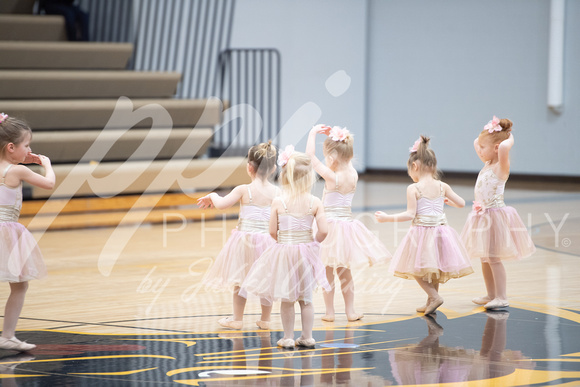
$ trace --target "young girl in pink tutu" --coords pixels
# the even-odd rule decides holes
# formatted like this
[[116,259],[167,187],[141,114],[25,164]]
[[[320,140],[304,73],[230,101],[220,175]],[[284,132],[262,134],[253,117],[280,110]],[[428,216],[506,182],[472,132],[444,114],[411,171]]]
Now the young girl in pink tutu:
[[[47,275],[46,269],[41,253],[33,236],[18,220],[22,203],[22,181],[44,189],[53,189],[55,182],[55,176],[49,159],[45,156],[32,154],[30,147],[32,133],[28,125],[17,119],[1,113],[0,118],[0,259],[0,279],[10,284],[10,293],[5,308],[2,334],[0,338],[0,349],[9,349],[23,352],[35,349],[35,345],[18,340],[15,336],[15,330],[24,302],[29,280],[41,278]],[[45,170],[45,177],[35,172],[19,163],[29,164],[34,163],[42,165]]]
[[506,273],[502,261],[508,259],[521,259],[529,256],[535,252],[535,247],[524,224],[514,208],[505,206],[503,198],[505,185],[509,176],[510,168],[509,152],[514,144],[514,138],[511,132],[512,122],[508,119],[500,119],[494,116],[492,120],[487,124],[474,142],[475,150],[484,165],[478,176],[475,187],[475,199],[472,211],[469,215],[461,235],[462,239],[471,258],[480,258],[486,289],[488,295],[472,299],[475,304],[483,305],[487,309],[504,308],[509,306],[506,293]]
[[[383,263],[392,256],[379,239],[360,222],[352,217],[351,206],[358,179],[358,174],[352,164],[353,152],[353,137],[346,128],[317,125],[309,133],[306,152],[311,158],[314,170],[325,180],[325,187],[322,201],[329,226],[328,236],[321,245],[321,258],[326,268],[327,279],[331,286],[332,290],[324,295],[326,312],[321,320],[328,321],[334,321],[335,317],[334,300],[334,275],[335,269],[338,275],[345,304],[345,311],[348,321],[355,321],[362,318],[364,314],[355,312],[354,303],[354,282],[352,278],[351,267]],[[326,165],[321,162],[315,155],[315,138],[318,133],[327,135],[323,145],[323,149]]]
[[[251,269],[243,284],[240,292],[242,296],[252,295],[260,297],[263,303],[270,305],[277,300],[281,300],[281,314],[284,331],[284,337],[278,341],[277,345],[288,349],[297,346],[315,347],[315,342],[312,333],[314,318],[314,309],[312,303],[313,292],[317,283],[326,289],[330,290],[319,255],[319,243],[326,237],[328,228],[321,201],[310,193],[314,180],[314,174],[310,158],[306,154],[294,151],[293,146],[289,146],[280,154],[278,163],[281,167],[280,181],[282,189],[282,196],[273,200],[269,227],[270,235],[278,242],[263,253]],[[298,301],[301,309],[302,334],[295,342],[294,337],[295,312],[294,304]],[[316,220],[317,231],[314,239],[312,227]]]
[[410,150],[411,154],[408,161],[408,173],[415,183],[407,187],[407,211],[392,215],[378,211],[375,215],[378,222],[399,222],[412,220],[412,225],[394,255],[389,270],[399,277],[416,280],[428,297],[425,305],[417,308],[417,312],[432,313],[443,303],[443,298],[438,294],[439,284],[447,282],[450,278],[458,278],[473,273],[469,259],[456,231],[448,225],[444,211],[444,203],[460,208],[465,205],[465,201],[451,189],[449,185],[438,180],[437,163],[434,151],[429,148],[429,137],[421,136]]
[[[228,208],[237,203],[241,203],[238,224],[202,281],[207,287],[219,290],[229,289],[233,287],[233,316],[220,319],[218,323],[223,327],[234,329],[242,329],[246,298],[239,296],[239,289],[251,267],[260,255],[270,246],[274,244],[274,240],[269,236],[269,223],[272,199],[278,194],[278,188],[269,181],[269,177],[276,171],[276,148],[269,142],[251,147],[248,153],[247,172],[251,178],[252,183],[236,186],[226,197],[221,197],[215,192],[198,199],[198,205],[203,208],[215,206],[218,210]],[[271,306],[262,305],[261,319],[255,322],[260,329],[269,329],[270,323]]]

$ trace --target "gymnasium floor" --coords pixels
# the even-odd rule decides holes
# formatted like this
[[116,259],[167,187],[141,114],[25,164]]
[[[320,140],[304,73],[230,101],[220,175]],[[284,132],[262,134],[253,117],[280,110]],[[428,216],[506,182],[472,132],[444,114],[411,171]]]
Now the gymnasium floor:
[[[538,251],[529,260],[507,262],[509,309],[489,313],[471,303],[471,298],[485,294],[479,261],[473,261],[475,274],[442,285],[440,291],[446,302],[432,318],[414,312],[426,297],[415,282],[389,276],[386,266],[355,271],[357,310],[366,313],[362,321],[349,324],[342,313],[333,324],[320,321],[325,306],[320,293],[315,295],[315,349],[287,351],[276,348],[275,343],[282,336],[277,304],[271,331],[259,331],[253,322],[259,317],[259,304],[247,303],[244,331],[221,330],[216,320],[231,313],[231,294],[208,292],[199,285],[201,277],[235,225],[235,219],[127,227],[56,231],[37,236],[49,268],[49,278],[32,282],[19,325],[19,338],[39,345],[29,355],[0,350],[0,376],[3,385],[39,386],[280,385],[331,385],[382,386],[386,385],[507,386],[580,385],[580,287],[578,263],[580,258],[580,186],[571,184],[508,182],[505,203],[515,207],[530,229]],[[353,206],[357,215],[393,252],[410,224],[375,224],[371,214],[378,209],[394,212],[405,208],[405,189],[410,179],[372,176],[360,181]],[[473,180],[446,180],[469,204],[473,198]],[[470,209],[446,208],[450,225],[460,231]],[[338,311],[342,311],[343,301],[339,292],[335,299]],[[314,192],[320,195],[322,186],[318,183]],[[8,294],[4,285],[2,303]],[[300,328],[298,312],[296,328]]]

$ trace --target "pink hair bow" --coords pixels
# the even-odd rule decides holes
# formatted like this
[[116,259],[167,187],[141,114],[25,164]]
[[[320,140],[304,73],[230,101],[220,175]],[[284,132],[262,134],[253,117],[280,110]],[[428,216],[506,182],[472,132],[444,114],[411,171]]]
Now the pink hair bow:
[[417,151],[419,146],[421,142],[421,138],[420,138],[416,140],[413,146],[409,148],[409,152],[412,153],[418,152]]
[[0,113],[0,123],[1,123],[6,119],[8,118],[8,115],[4,113]]
[[495,131],[502,131],[502,128],[500,124],[500,119],[494,115],[492,120],[491,120],[484,126],[484,130],[488,130],[489,133],[493,133]]
[[285,166],[289,160],[294,151],[294,146],[292,145],[287,145],[284,150],[285,151],[280,152],[279,156],[278,157],[277,164],[281,167]]
[[473,201],[472,210],[478,215],[483,215],[485,212],[485,208],[482,204],[477,201]]
[[344,128],[341,128],[337,126],[335,126],[329,131],[328,136],[334,141],[338,141],[342,142],[345,141],[350,133],[348,129]]

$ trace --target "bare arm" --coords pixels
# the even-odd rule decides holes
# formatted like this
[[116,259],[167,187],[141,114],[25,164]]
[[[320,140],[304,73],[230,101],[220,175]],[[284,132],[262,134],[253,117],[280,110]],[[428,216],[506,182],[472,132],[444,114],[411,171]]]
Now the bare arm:
[[213,192],[205,196],[198,199],[197,203],[199,207],[203,208],[214,207],[217,209],[225,209],[231,207],[235,204],[239,202],[242,198],[245,191],[243,191],[247,189],[245,185],[241,185],[234,188],[230,193],[223,197],[219,196],[217,193]]
[[269,232],[272,238],[277,241],[278,223],[278,214],[280,209],[281,211],[282,207],[280,201],[275,199],[272,204],[271,211],[271,213],[269,223]]
[[510,170],[510,166],[509,153],[514,144],[514,137],[510,132],[510,136],[499,144],[498,153],[498,160],[500,172],[503,176],[503,178],[508,178]]
[[377,211],[375,214],[375,218],[379,223],[386,222],[399,222],[408,221],[414,219],[416,212],[417,204],[416,193],[416,189],[414,185],[410,185],[407,189],[407,210],[403,212],[395,214],[389,215],[381,211]]
[[321,125],[316,125],[310,130],[309,134],[305,152],[311,159],[314,170],[326,181],[335,181],[335,173],[329,168],[321,161],[317,158],[315,150],[315,146],[316,134],[321,133],[326,135],[331,128]]
[[315,219],[317,226],[317,232],[315,237],[316,241],[321,242],[325,239],[328,233],[328,225],[322,204],[320,199],[316,198],[316,203],[315,208],[316,212],[315,215]]
[[465,205],[465,200],[453,191],[449,185],[445,183],[443,183],[444,190],[444,194],[446,199],[445,202],[449,205],[458,208],[463,208]]
[[38,159],[45,170],[45,175],[43,176],[35,172],[24,166],[16,166],[14,169],[19,179],[33,185],[43,189],[52,190],[55,185],[55,175],[49,158],[42,155],[37,155]]

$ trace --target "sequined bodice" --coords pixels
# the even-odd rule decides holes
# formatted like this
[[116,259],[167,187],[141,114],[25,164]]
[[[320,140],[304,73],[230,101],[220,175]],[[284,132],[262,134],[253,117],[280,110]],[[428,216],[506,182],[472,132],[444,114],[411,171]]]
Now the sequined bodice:
[[0,182],[0,222],[17,222],[19,217],[20,211],[22,204],[22,187],[21,183],[18,187],[10,187],[4,184],[4,179],[6,174],[12,165],[9,165],[3,173]]
[[486,208],[495,208],[504,207],[504,192],[506,180],[502,180],[497,177],[491,168],[487,167],[481,170],[478,176],[475,187],[475,201],[481,204]]
[[413,220],[413,225],[418,226],[433,227],[447,224],[446,217],[444,213],[444,201],[445,199],[442,185],[441,185],[439,197],[433,198],[428,198],[424,197],[418,187],[417,188],[420,196],[417,200],[417,205],[415,217]]

